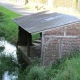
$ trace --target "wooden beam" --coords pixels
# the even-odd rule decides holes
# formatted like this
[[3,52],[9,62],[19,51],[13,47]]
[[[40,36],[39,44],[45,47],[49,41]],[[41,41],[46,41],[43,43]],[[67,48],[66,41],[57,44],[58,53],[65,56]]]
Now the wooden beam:
[[27,33],[24,29],[19,26],[18,28],[19,30],[18,34],[18,38],[17,45],[26,46],[27,44]]
[[59,47],[59,57],[61,60],[62,56],[62,38],[60,38]]
[[49,35],[45,35],[46,38],[78,38],[78,36],[59,36]]
[[66,36],[66,27],[62,27],[64,28],[64,36]]
[[32,35],[29,33],[27,33],[27,56],[30,57],[30,47],[32,44]]

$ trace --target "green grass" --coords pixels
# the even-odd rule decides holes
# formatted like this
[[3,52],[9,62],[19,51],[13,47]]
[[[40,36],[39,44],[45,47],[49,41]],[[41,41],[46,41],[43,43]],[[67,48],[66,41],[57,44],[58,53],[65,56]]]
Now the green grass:
[[4,28],[3,25],[4,27],[4,23],[5,21],[4,16],[2,12],[0,12],[0,36],[4,36]]
[[16,43],[18,35],[18,26],[12,21],[12,17],[13,18],[20,16],[20,15],[13,12],[4,8],[0,6],[0,12],[2,12],[4,16],[5,21],[2,23],[0,24],[2,25],[5,36],[6,39],[11,42]]
[[32,42],[37,39],[40,38],[40,34],[38,33],[34,33],[36,34],[32,34]]
[[64,58],[55,63],[55,65],[44,67],[40,65],[38,60],[33,62],[34,63],[30,65],[25,69],[23,70],[25,71],[21,70],[23,71],[20,70],[21,75],[20,73],[19,76],[17,79],[18,80],[23,80],[21,79],[28,80],[80,80],[80,52],[74,52],[77,54],[73,54],[73,55],[68,57],[64,57]]
[[69,80],[80,80],[80,67],[79,69],[80,63],[80,52],[71,58],[66,58],[64,62],[62,60],[62,62],[59,67],[58,69],[59,71],[56,75],[52,80],[66,80],[64,79]]
[[[54,66],[43,67],[39,65],[32,65],[34,66],[30,67],[30,70],[28,67],[25,71],[26,74],[27,72],[26,76],[25,74],[26,80],[80,80],[80,52],[76,52],[76,54],[73,54],[72,58],[71,56],[69,57],[64,57],[66,58],[59,60],[61,61],[56,62]],[[28,73],[27,71],[28,69]]]

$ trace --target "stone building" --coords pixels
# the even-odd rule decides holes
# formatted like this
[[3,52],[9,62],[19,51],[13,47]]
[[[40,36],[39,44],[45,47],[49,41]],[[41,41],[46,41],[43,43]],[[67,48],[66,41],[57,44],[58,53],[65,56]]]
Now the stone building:
[[[34,57],[39,57],[41,60],[41,64],[44,66],[46,66],[53,63],[54,62],[58,59],[61,59],[63,56],[68,55],[75,51],[79,51],[80,49],[80,36],[79,38],[80,34],[80,19],[74,16],[58,13],[54,13],[43,11],[45,12],[41,12],[34,14],[13,19],[15,23],[16,22],[17,23],[19,27],[18,42],[17,47],[19,51],[21,51],[22,56],[25,61],[30,64],[33,60],[34,59],[36,58]],[[32,34],[33,34],[36,33],[40,34],[40,38],[39,39],[34,41],[33,43],[32,40]]]

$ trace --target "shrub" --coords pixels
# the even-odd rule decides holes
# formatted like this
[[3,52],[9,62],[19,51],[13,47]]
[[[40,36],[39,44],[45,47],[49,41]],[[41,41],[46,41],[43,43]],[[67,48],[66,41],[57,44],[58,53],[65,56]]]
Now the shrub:
[[44,71],[44,67],[41,67],[35,66],[31,68],[29,73],[28,74],[26,78],[26,80],[46,80],[46,72]]
[[56,74],[56,78],[52,79],[55,80],[66,80],[64,79],[69,80],[80,80],[80,76],[78,72],[77,73],[76,69],[70,66],[69,66],[62,71],[58,72],[58,74]]
[[63,7],[72,8],[76,9],[77,7],[77,5],[78,1],[76,0],[54,0],[53,2],[53,6],[56,7]]

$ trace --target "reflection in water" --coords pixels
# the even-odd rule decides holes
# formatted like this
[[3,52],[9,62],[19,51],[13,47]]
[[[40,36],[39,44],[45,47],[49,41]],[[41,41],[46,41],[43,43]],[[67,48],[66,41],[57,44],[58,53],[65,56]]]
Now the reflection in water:
[[1,52],[4,53],[6,54],[4,55],[12,55],[16,60],[17,58],[16,51],[16,47],[8,42],[7,41],[3,41],[1,42],[5,44],[3,46],[6,48]]
[[6,70],[3,76],[3,79],[1,80],[16,80],[17,76],[16,76],[13,74],[9,74],[8,70],[7,72]]
[[[17,56],[16,51],[16,47],[8,42],[4,40],[4,38],[1,39],[0,37],[0,47],[3,46],[1,47],[5,47],[3,51],[1,53],[6,55],[10,55],[14,57],[16,60],[17,63]],[[19,76],[18,75],[14,75],[12,74],[16,72],[14,72],[11,74],[9,74],[9,71],[5,71],[3,75],[3,79],[1,80],[17,80],[15,79]]]

